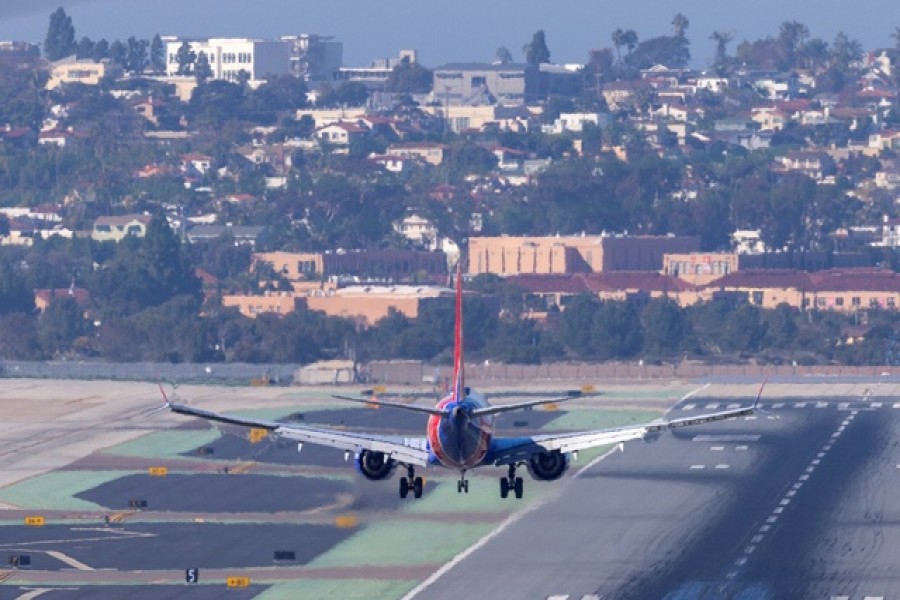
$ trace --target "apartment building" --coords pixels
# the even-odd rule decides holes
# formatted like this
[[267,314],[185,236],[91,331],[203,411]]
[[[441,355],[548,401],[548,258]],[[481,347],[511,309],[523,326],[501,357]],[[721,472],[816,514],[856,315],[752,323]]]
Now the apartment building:
[[171,76],[177,75],[179,68],[177,53],[184,42],[188,43],[192,51],[198,55],[202,52],[206,54],[214,79],[233,81],[239,80],[242,72],[246,73],[250,82],[257,82],[273,75],[291,75],[291,56],[293,45],[291,41],[242,38],[213,38],[203,39],[166,36],[162,38],[166,49],[166,75]]
[[449,63],[435,68],[433,72],[433,94],[435,100],[445,104],[493,104],[497,102],[510,102],[523,103],[537,93],[540,83],[539,68],[533,65],[514,63],[501,64],[477,63]]

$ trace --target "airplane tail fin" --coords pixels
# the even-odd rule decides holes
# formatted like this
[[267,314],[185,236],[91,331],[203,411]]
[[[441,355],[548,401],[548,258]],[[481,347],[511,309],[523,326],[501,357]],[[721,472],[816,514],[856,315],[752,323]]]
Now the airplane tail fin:
[[454,402],[462,401],[466,396],[464,380],[463,347],[462,297],[462,282],[461,263],[457,263],[456,276],[455,319],[454,346],[454,368],[452,384],[453,386],[452,393]]

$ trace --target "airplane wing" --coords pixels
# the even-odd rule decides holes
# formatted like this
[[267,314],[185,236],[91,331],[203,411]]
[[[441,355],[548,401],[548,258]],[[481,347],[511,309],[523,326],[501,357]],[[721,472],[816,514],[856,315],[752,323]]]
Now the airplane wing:
[[513,464],[529,460],[533,455],[557,451],[564,453],[568,453],[604,445],[615,444],[658,434],[666,430],[724,420],[751,415],[756,408],[756,404],[752,406],[672,420],[660,420],[641,425],[637,425],[583,432],[540,435],[516,438],[496,438],[493,444],[491,457],[495,465]]
[[383,453],[399,462],[410,465],[425,466],[429,455],[424,437],[383,436],[358,432],[352,432],[282,423],[276,421],[219,413],[181,404],[168,403],[169,409],[178,414],[198,417],[214,422],[265,429],[277,437],[325,446],[353,452],[364,450]]

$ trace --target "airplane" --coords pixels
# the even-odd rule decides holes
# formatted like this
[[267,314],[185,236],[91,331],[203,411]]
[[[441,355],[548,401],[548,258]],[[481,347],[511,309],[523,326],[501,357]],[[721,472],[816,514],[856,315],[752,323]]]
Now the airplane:
[[518,498],[523,498],[523,479],[517,475],[517,468],[524,465],[533,479],[545,481],[559,480],[569,467],[570,457],[576,459],[579,451],[603,445],[619,444],[641,438],[650,442],[667,430],[731,419],[752,414],[758,405],[762,387],[754,405],[684,418],[591,431],[544,434],[521,437],[494,436],[494,416],[501,413],[571,400],[581,394],[573,391],[561,398],[533,400],[511,404],[492,406],[483,395],[466,386],[464,379],[462,312],[462,277],[459,265],[456,272],[454,351],[452,388],[435,406],[428,407],[368,398],[364,399],[335,395],[337,399],[428,414],[425,437],[403,437],[344,431],[219,413],[169,401],[161,387],[166,407],[176,414],[198,417],[214,422],[263,429],[272,437],[297,441],[299,451],[305,442],[344,450],[347,460],[353,454],[357,470],[368,480],[383,480],[389,478],[397,467],[405,467],[407,473],[400,478],[399,495],[405,499],[411,491],[414,498],[421,498],[424,486],[422,477],[416,475],[416,467],[439,466],[458,471],[457,493],[469,492],[468,471],[483,466],[507,466],[507,475],[500,478],[500,497],[507,498],[511,492]]

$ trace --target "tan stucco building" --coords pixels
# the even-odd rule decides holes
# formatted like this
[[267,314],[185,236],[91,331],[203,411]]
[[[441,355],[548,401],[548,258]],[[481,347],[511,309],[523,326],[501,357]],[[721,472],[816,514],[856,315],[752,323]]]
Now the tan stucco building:
[[473,275],[489,273],[502,276],[531,274],[536,275],[564,274],[618,271],[660,271],[663,267],[663,256],[668,253],[687,253],[699,250],[699,239],[694,237],[664,236],[584,236],[526,236],[472,237],[469,242],[469,255],[468,274]]

